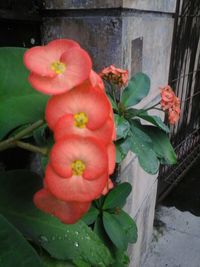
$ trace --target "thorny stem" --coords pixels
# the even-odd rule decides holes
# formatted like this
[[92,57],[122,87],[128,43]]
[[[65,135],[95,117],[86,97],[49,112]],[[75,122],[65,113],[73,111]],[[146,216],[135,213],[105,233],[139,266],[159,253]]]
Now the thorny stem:
[[42,155],[47,156],[48,154],[48,148],[44,147],[44,148],[32,145],[32,144],[27,143],[20,141],[15,141],[15,144],[16,146],[29,151],[42,154]]
[[16,142],[22,138],[23,137],[32,132],[39,127],[44,124],[44,121],[42,120],[38,120],[38,121],[29,126],[21,131],[15,135],[1,142],[0,143],[0,151],[6,150],[6,149],[17,146]]

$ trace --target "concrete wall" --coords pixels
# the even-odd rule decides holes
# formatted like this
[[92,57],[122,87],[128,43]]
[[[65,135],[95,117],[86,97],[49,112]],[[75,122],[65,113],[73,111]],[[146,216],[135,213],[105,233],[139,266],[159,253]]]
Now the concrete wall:
[[[93,0],[71,0],[67,1],[61,0],[46,0],[46,7],[49,12],[44,20],[43,34],[45,43],[54,38],[71,38],[80,42],[83,47],[88,50],[92,57],[94,64],[94,69],[98,71],[104,67],[114,63],[117,67],[128,68],[132,74],[138,71],[142,71],[148,74],[151,78],[151,88],[150,95],[144,101],[140,103],[141,107],[147,104],[159,94],[158,86],[167,84],[169,67],[173,25],[172,15],[175,10],[176,0],[153,0],[149,1],[143,0],[117,0],[113,1]],[[130,267],[140,267],[142,259],[145,255],[152,232],[156,196],[157,184],[157,175],[152,176],[146,173],[140,168],[136,158],[133,154],[129,153],[122,165],[120,178],[124,181],[129,181],[133,186],[133,193],[129,198],[126,208],[131,215],[136,219],[139,231],[139,236],[138,241],[135,246],[130,246],[129,251],[131,258],[131,262]]]

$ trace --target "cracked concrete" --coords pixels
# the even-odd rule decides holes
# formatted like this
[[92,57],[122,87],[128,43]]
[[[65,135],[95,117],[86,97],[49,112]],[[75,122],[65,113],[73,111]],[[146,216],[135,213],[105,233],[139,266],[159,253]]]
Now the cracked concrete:
[[200,217],[195,216],[188,212],[182,212],[178,210],[174,207],[169,208],[165,207],[159,207],[156,213],[154,230],[152,243],[151,244],[146,258],[141,267],[200,267]]

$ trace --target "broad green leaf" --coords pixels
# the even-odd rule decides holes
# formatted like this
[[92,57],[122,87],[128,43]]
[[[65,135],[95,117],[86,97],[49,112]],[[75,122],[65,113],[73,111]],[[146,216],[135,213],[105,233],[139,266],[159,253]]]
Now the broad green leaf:
[[94,230],[98,235],[101,239],[109,248],[112,253],[114,259],[114,263],[110,266],[115,267],[128,267],[129,261],[129,259],[125,251],[123,250],[117,249],[113,244],[108,236],[105,231],[102,219],[99,215],[95,223]]
[[83,221],[88,225],[89,225],[95,222],[96,219],[99,213],[99,210],[92,206],[89,210],[82,218]]
[[40,252],[40,257],[44,265],[44,267],[77,267],[72,263],[67,261],[59,260],[53,258],[49,255],[48,254],[43,252],[42,255]]
[[38,189],[42,187],[41,180],[33,173],[23,170],[17,170],[19,171],[0,172],[0,180],[3,186],[0,187],[0,212],[25,234],[27,237],[43,247],[54,258],[62,260],[77,260],[79,259],[88,263],[94,266],[107,266],[112,263],[112,258],[108,250],[92,230],[82,221],[80,221],[72,225],[67,225],[62,223],[54,217],[42,212],[35,207],[32,202],[33,195]]
[[121,152],[120,147],[118,143],[115,144],[116,150],[116,163],[121,163],[122,161],[125,157],[125,155]]
[[122,250],[118,249],[115,249],[114,252],[113,251],[115,261],[114,264],[111,265],[111,267],[128,267],[130,262],[130,260],[126,252]]
[[115,121],[115,125],[117,133],[117,140],[122,139],[120,138],[125,138],[129,132],[130,128],[130,125],[128,121],[124,118],[116,114],[115,115],[114,117]]
[[[94,227],[94,231],[102,241],[102,242],[108,246],[109,243],[109,245],[113,243],[110,242],[110,238],[109,240],[108,236],[105,231],[103,223],[103,219],[102,216],[98,216],[96,221],[95,222]],[[109,247],[110,249],[110,246]]]
[[25,67],[23,63],[23,55],[26,50],[23,48],[18,48],[10,47],[8,48],[0,48],[0,111],[0,140],[7,134],[12,130],[22,125],[35,122],[36,121],[44,118],[44,112],[46,103],[49,97],[38,92],[32,88],[28,82],[28,71]]
[[118,185],[113,189],[112,189],[106,197],[103,207],[104,211],[106,209],[121,208],[125,205],[127,197],[128,197],[131,192],[132,188],[132,187],[129,183],[125,182]]
[[5,267],[17,267],[15,266],[25,267],[29,266],[30,267],[44,267],[39,257],[35,251],[32,247],[24,238],[20,232],[2,216],[0,214],[0,241],[1,239],[0,246],[0,266]]
[[157,158],[156,154],[152,148],[153,148],[153,146],[151,138],[143,131],[137,127],[134,121],[133,120],[131,125],[132,141],[132,145],[131,149],[137,156],[141,167],[147,172],[151,174],[155,174],[158,172],[159,168],[159,161]]
[[161,159],[163,164],[176,164],[177,160],[176,154],[170,142],[169,138],[166,134],[166,133],[159,129],[155,127],[151,126],[143,126],[144,131],[149,135],[152,140],[153,144],[153,149],[157,155],[159,159]]
[[136,73],[129,82],[128,86],[125,88],[122,94],[121,101],[125,107],[130,107],[135,105],[139,103],[142,99],[148,95],[150,88],[150,80],[148,76],[146,74],[142,73]]
[[117,145],[119,146],[120,153],[121,152],[124,156],[125,157],[131,148],[132,142],[131,136],[129,136],[124,139],[120,139],[122,140],[117,141]]
[[125,250],[127,249],[128,243],[125,233],[120,224],[116,219],[114,215],[107,212],[103,212],[103,222],[105,230],[107,234],[115,246],[120,249]]
[[158,116],[149,115],[145,112],[143,113],[139,113],[138,116],[139,117],[146,121],[147,121],[156,126],[159,127],[159,128],[167,133],[169,133],[169,131],[170,131],[168,126],[164,124],[160,117]]
[[91,265],[79,259],[77,260],[75,260],[73,261],[77,267],[91,267]]
[[129,243],[135,243],[137,240],[137,227],[135,222],[125,211],[121,210],[119,212],[113,215],[115,218],[120,224],[122,228],[123,229],[127,239]]

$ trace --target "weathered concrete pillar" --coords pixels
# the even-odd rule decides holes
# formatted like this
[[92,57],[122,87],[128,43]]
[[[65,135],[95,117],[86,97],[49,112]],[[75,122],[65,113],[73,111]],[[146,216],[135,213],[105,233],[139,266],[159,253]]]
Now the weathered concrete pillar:
[[[148,74],[151,78],[151,88],[150,95],[139,106],[143,106],[156,97],[159,93],[158,87],[167,83],[168,77],[173,26],[173,20],[172,16],[175,11],[176,0],[153,0],[149,1],[143,0],[56,0],[46,0],[45,4],[43,32],[43,41],[46,42],[56,38],[71,38],[78,41],[83,48],[87,49],[92,57],[94,64],[94,69],[99,72],[103,67],[113,64],[122,68],[128,68],[131,74],[142,71]],[[121,171],[121,178],[125,181],[129,181],[133,186],[133,193],[129,199],[127,205],[127,209],[132,216],[136,219],[139,231],[138,243],[129,249],[131,260],[130,267],[139,267],[145,254],[152,232],[157,186],[157,176],[152,176],[144,172],[140,167],[134,155],[130,153],[123,163]]]

